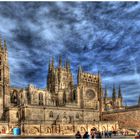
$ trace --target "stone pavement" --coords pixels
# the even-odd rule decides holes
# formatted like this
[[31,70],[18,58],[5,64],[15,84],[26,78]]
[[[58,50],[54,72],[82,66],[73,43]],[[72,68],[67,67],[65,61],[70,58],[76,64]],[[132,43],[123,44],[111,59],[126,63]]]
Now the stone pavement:
[[103,139],[132,139],[136,136],[126,136],[120,135],[114,136],[113,134],[112,138],[104,138],[103,136]]

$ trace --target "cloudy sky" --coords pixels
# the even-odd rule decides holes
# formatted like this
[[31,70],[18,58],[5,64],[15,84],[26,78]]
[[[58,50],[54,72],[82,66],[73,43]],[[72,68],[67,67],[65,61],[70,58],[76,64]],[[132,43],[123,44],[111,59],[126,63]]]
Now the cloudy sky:
[[71,62],[71,67],[76,84],[77,65],[81,65],[84,71],[95,73],[99,70],[102,76],[103,87],[107,85],[109,95],[112,95],[112,86],[114,82],[117,88],[119,84],[121,85],[124,98],[124,103],[129,105],[136,104],[140,93],[140,2],[23,2],[0,2],[0,33],[2,37],[7,39],[9,58],[11,82],[11,86],[16,87],[26,87],[30,82],[39,88],[46,88],[46,81],[49,57],[54,56],[55,58],[55,64],[57,66],[58,56],[62,55],[64,59],[68,58]]

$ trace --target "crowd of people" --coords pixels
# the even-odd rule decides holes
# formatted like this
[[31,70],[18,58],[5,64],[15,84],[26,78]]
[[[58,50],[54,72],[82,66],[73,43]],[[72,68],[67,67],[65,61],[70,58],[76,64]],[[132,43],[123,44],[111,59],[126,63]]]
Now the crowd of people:
[[82,136],[80,132],[81,131],[77,131],[76,135],[75,133],[75,138],[78,139],[82,139],[80,138],[86,139],[90,139],[88,138],[95,139],[100,139],[104,137],[105,138],[111,138],[113,133],[115,136],[116,134],[116,132],[115,131],[111,132],[113,131],[107,131],[103,132],[102,130],[102,132],[95,130],[91,130],[91,132],[89,133],[86,131],[84,135]]
[[[75,138],[78,139],[83,139],[81,138],[86,139],[95,139],[108,138],[112,138],[112,135],[117,136],[115,135],[119,135],[128,136],[128,131],[105,131],[103,132],[102,130],[102,132],[95,130],[91,130],[90,133],[88,131],[84,133],[83,137],[80,132],[81,131],[77,131],[76,135],[75,133]],[[140,139],[140,131],[137,131],[135,134],[135,139]]]

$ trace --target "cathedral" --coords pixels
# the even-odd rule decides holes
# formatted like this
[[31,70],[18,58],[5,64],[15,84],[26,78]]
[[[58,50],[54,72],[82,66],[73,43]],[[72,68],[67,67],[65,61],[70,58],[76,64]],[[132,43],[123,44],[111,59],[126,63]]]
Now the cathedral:
[[79,130],[82,134],[86,131],[90,131],[91,129],[95,129],[103,131],[115,130],[119,129],[118,121],[107,121],[103,120],[102,113],[114,110],[120,110],[124,109],[123,103],[123,99],[120,86],[117,91],[115,85],[113,85],[112,90],[112,97],[108,97],[107,92],[107,88],[103,89],[101,76],[99,72],[97,74],[93,74],[85,72],[81,67],[78,68],[77,79],[77,83],[75,86],[74,82],[70,64],[70,63],[67,59],[64,66],[63,64],[61,55],[59,58],[59,62],[57,67],[55,67],[55,61],[53,57],[50,61],[48,65],[47,84],[45,89],[40,89],[31,84],[27,87],[21,88],[14,88],[10,86],[10,73],[8,61],[8,52],[6,43],[5,39],[3,43],[0,39],[0,130],[5,129],[9,134],[14,127],[20,127],[23,135],[72,135]]

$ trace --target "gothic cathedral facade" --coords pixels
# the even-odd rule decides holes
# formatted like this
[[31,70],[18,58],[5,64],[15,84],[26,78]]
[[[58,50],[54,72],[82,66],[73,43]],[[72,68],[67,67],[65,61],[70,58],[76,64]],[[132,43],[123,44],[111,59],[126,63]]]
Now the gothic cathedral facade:
[[[15,126],[20,126],[24,133],[28,134],[41,133],[53,133],[53,125],[58,126],[56,125],[70,126],[73,128],[68,130],[74,132],[73,126],[78,127],[77,130],[82,128],[81,132],[87,129],[87,124],[96,126],[98,121],[98,127],[100,122],[104,123],[104,128],[102,127],[100,128],[105,129],[106,122],[102,122],[102,112],[108,111],[116,109],[123,109],[123,99],[121,93],[121,89],[119,86],[118,97],[116,90],[114,85],[112,97],[107,97],[107,89],[104,90],[102,86],[102,82],[100,73],[95,74],[91,74],[83,71],[81,67],[78,68],[77,79],[77,85],[74,85],[74,81],[71,69],[70,63],[67,59],[63,67],[62,57],[59,57],[59,63],[57,67],[55,67],[54,60],[53,58],[49,61],[47,79],[47,85],[45,89],[40,89],[30,84],[28,87],[19,89],[20,88],[14,88],[10,86],[10,74],[8,60],[8,53],[6,44],[6,40],[3,44],[1,39],[0,42],[0,120],[8,123],[9,129]],[[116,121],[109,124],[111,125],[115,125],[114,128],[116,127]],[[43,130],[39,130],[40,126],[41,124]],[[30,128],[27,133],[26,127]],[[70,133],[69,131],[64,133]],[[57,129],[55,127],[55,132]]]

